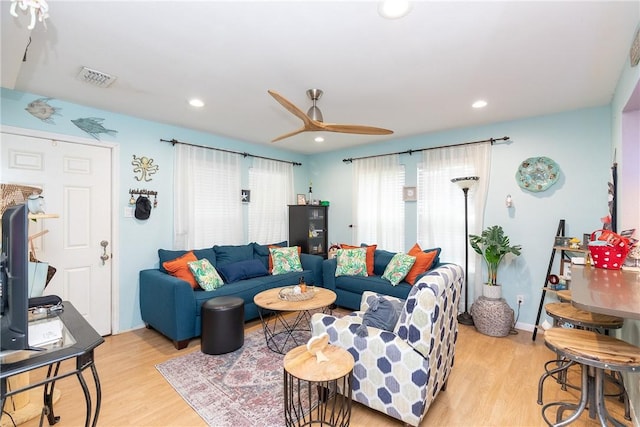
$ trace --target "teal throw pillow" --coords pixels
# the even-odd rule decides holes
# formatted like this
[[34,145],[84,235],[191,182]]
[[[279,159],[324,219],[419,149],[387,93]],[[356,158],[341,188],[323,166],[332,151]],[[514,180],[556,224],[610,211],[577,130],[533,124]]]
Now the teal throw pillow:
[[224,285],[223,280],[208,259],[204,258],[197,261],[188,262],[189,268],[193,274],[199,286],[206,291],[212,291]]
[[269,248],[273,262],[273,267],[272,274],[274,275],[285,274],[291,272],[301,272],[303,270],[298,252],[298,246],[293,247],[277,248]]
[[394,287],[405,278],[413,265],[415,263],[416,257],[408,255],[404,253],[396,253],[393,257],[385,269],[382,278],[389,280]]
[[337,264],[335,275],[336,277],[341,276],[367,276],[366,259],[366,248],[358,248],[354,249],[338,249],[336,254]]

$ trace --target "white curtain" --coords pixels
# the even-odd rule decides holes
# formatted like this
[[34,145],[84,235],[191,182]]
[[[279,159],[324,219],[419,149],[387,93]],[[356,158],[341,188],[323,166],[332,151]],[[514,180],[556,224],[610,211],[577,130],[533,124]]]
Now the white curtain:
[[293,164],[258,158],[254,158],[252,167],[249,172],[249,188],[251,192],[251,198],[248,211],[248,237],[250,241],[266,244],[278,242],[288,239],[288,205],[294,203],[293,188]]
[[174,249],[193,249],[210,247],[216,244],[243,244],[243,221],[241,195],[241,155],[218,150],[182,144],[175,144],[174,175]]
[[354,221],[353,244],[357,245],[361,243],[377,244],[382,248],[392,251],[406,251],[404,238],[405,232],[405,217],[404,202],[402,196],[405,179],[404,166],[399,164],[399,155],[389,155],[367,159],[361,159],[354,161],[354,200],[353,209]]
[[[479,176],[476,185],[468,191],[468,226],[469,234],[481,234],[483,227],[483,219],[489,183],[491,156],[491,144],[488,142],[425,150],[423,154],[423,162],[418,171],[418,241],[422,248],[442,247],[441,260],[465,266],[465,247],[468,243],[468,238],[465,234],[464,194],[461,188],[450,180],[460,177]],[[469,307],[476,298],[482,295],[482,259],[468,246],[468,284],[469,292],[468,301]],[[460,304],[464,312],[464,294]]]

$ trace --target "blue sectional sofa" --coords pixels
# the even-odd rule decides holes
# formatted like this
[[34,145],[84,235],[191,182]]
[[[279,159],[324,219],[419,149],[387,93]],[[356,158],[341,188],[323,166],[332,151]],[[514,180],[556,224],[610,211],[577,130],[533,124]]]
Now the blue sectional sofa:
[[[255,295],[265,290],[277,287],[296,285],[302,277],[306,283],[322,287],[322,257],[308,254],[300,254],[301,263],[304,271],[275,275],[266,275],[232,282],[212,291],[194,290],[187,281],[171,276],[162,266],[165,261],[170,261],[183,255],[189,251],[181,251],[158,249],[159,263],[157,268],[142,270],[139,275],[140,306],[142,319],[148,327],[155,329],[173,341],[176,348],[181,349],[186,347],[190,339],[201,335],[201,307],[204,302],[217,296],[234,296],[244,299],[244,315],[245,321],[259,317],[258,310],[253,301]],[[249,260],[260,260],[267,269],[269,268],[269,246],[255,243],[244,245],[217,246],[193,251],[198,259],[207,258],[216,269],[234,263]],[[286,246],[286,242],[281,242],[277,246]]]
[[[396,253],[384,250],[376,249],[374,253],[374,276],[335,276],[337,265],[337,258],[324,260],[322,268],[323,272],[323,286],[335,292],[337,296],[335,304],[341,307],[359,311],[363,292],[368,291],[391,296],[402,299],[406,299],[413,286],[404,281],[393,287],[389,281],[381,277],[384,272],[387,265]],[[426,251],[439,250],[429,270],[421,274],[417,277],[416,282],[424,275],[440,266],[440,248],[433,248]]]

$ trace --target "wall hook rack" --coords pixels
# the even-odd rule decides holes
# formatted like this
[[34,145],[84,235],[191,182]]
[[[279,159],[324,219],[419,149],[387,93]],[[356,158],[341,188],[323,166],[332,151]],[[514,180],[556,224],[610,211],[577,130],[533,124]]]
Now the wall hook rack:
[[129,189],[130,198],[129,201],[130,204],[133,205],[137,202],[136,201],[135,195],[142,196],[154,196],[153,207],[157,207],[158,202],[157,201],[157,196],[158,192],[156,191],[144,189]]

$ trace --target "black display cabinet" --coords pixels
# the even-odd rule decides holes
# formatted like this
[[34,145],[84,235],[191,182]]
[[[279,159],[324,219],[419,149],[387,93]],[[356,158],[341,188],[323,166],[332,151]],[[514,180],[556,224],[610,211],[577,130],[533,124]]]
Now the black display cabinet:
[[314,205],[289,205],[289,246],[301,246],[302,252],[312,254],[319,255],[326,258],[328,251],[328,206]]

